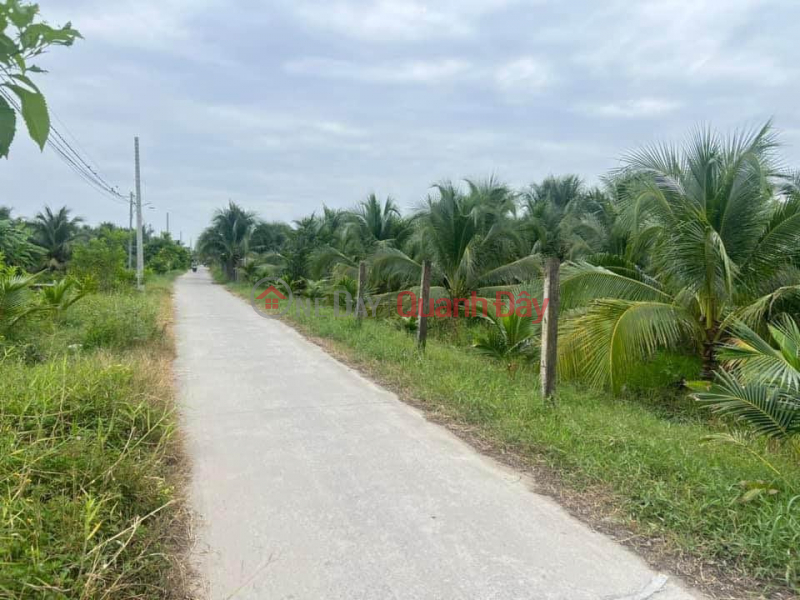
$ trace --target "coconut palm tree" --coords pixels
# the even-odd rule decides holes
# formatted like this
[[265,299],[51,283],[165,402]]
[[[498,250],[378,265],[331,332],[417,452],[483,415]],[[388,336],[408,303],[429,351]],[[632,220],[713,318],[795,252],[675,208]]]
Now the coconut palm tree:
[[522,195],[525,214],[523,225],[532,235],[534,253],[543,256],[544,267],[543,296],[547,301],[542,324],[541,353],[541,392],[543,398],[548,399],[554,394],[556,382],[558,342],[558,318],[560,306],[560,275],[561,265],[564,260],[581,252],[591,252],[586,233],[594,233],[587,204],[598,201],[596,197],[587,195],[580,178],[573,174],[559,177],[549,176],[539,184],[532,184]]
[[413,219],[403,218],[394,200],[388,196],[382,205],[376,194],[372,193],[353,210],[341,212],[335,223],[335,229],[327,225],[325,229],[333,235],[321,236],[325,242],[316,250],[312,259],[312,270],[319,278],[331,274],[334,278],[343,277],[357,278],[358,263],[384,247],[401,247],[413,231]]
[[583,374],[594,384],[620,389],[627,369],[660,348],[695,346],[703,359],[704,377],[710,378],[718,365],[717,348],[736,318],[754,326],[800,295],[800,279],[793,261],[800,243],[800,198],[775,195],[775,180],[779,175],[774,156],[776,142],[769,123],[753,132],[738,132],[726,138],[708,129],[700,129],[680,148],[668,144],[644,148],[625,157],[621,174],[626,180],[620,219],[635,237],[646,230],[653,239],[650,263],[625,272],[585,263],[570,264],[561,286],[566,308],[582,307],[581,312],[567,323],[560,353],[564,371]]
[[244,210],[231,200],[228,207],[216,211],[212,221],[212,225],[203,232],[198,241],[198,247],[202,253],[218,260],[222,263],[226,277],[231,280],[235,279],[237,267],[243,257],[247,254],[248,246],[256,221],[254,213]]
[[350,219],[358,225],[362,238],[368,246],[378,242],[387,242],[397,246],[401,245],[411,232],[411,221],[403,218],[397,205],[392,197],[388,197],[382,204],[375,194],[371,193],[366,200],[362,201],[356,209],[350,213]]
[[47,287],[43,287],[39,292],[39,297],[42,309],[53,311],[57,317],[61,317],[66,311],[70,307],[84,297],[89,292],[80,282],[73,278],[68,277]]
[[44,249],[46,258],[51,269],[62,268],[69,258],[72,243],[83,220],[79,217],[70,218],[70,211],[65,205],[56,212],[52,211],[50,207],[45,207],[44,211],[37,214],[33,222],[33,241]]
[[268,252],[280,252],[287,241],[291,232],[291,228],[288,224],[280,222],[271,222],[259,221],[254,227],[250,243],[250,250],[261,253]]
[[535,355],[534,339],[535,331],[532,319],[513,313],[503,316],[489,313],[480,317],[488,323],[487,330],[474,341],[473,348],[485,355],[504,360],[522,357],[527,358]]
[[520,254],[520,236],[509,216],[510,207],[514,206],[513,195],[509,189],[492,181],[484,185],[471,183],[466,194],[447,181],[434,186],[436,193],[427,199],[425,207],[417,213],[414,237],[409,243],[408,253],[396,248],[386,246],[378,249],[372,259],[373,265],[379,276],[405,284],[418,285],[421,273],[421,262],[426,259],[431,261],[433,270],[431,294],[453,299],[469,297],[472,292],[492,285],[522,282],[541,273],[541,264],[537,257],[527,254]]

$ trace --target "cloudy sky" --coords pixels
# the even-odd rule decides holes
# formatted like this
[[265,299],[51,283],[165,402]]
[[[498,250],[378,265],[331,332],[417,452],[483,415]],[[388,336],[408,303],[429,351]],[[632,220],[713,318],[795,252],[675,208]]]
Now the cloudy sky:
[[[41,64],[51,72],[39,78],[63,133],[69,132],[105,178],[125,192],[133,187],[133,136],[142,137],[143,197],[156,207],[145,216],[160,231],[169,210],[173,234],[195,239],[215,208],[232,199],[270,219],[290,220],[327,206],[350,207],[371,191],[396,197],[402,206],[415,207],[435,180],[495,175],[516,186],[553,174],[576,172],[590,182],[616,164],[623,151],[658,140],[678,139],[700,122],[725,130],[759,124],[772,116],[783,135],[785,160],[800,168],[800,84],[796,38],[800,7],[795,0],[573,0],[569,2],[524,0],[39,0],[43,16],[58,25],[70,19],[86,38],[71,49],[55,49]],[[127,222],[127,209],[89,188],[49,150],[41,155],[30,140],[19,136],[9,161],[0,162],[0,202],[30,216],[44,204],[69,206],[92,222]]]

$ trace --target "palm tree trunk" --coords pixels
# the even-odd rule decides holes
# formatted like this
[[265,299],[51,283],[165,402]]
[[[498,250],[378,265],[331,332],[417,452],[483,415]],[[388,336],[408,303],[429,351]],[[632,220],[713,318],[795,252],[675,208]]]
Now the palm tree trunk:
[[719,323],[714,323],[711,328],[705,330],[705,337],[702,344],[702,370],[701,377],[705,380],[712,380],[719,366],[717,358],[717,337],[719,333]]
[[558,257],[547,257],[545,262],[544,277],[544,298],[547,302],[542,321],[542,337],[540,370],[542,398],[549,401],[555,391],[556,383],[557,362],[558,316],[560,301],[560,261]]

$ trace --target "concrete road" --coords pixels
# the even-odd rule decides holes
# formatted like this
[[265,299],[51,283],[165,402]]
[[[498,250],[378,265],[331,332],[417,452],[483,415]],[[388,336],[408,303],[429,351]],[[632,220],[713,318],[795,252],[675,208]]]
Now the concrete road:
[[523,477],[480,455],[442,427],[428,422],[420,413],[334,359],[279,321],[259,317],[249,305],[211,282],[206,271],[184,275],[176,284],[178,356],[177,365],[184,427],[193,464],[192,500],[199,515],[197,559],[209,599],[316,600],[462,599],[681,600],[701,598],[671,578],[667,581],[633,554],[570,516],[550,499],[531,493]]

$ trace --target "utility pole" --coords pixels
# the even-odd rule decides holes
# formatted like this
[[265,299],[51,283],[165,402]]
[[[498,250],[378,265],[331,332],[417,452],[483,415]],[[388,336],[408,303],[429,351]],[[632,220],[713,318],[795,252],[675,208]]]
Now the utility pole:
[[133,227],[133,215],[134,193],[130,191],[129,202],[129,224],[128,255],[128,259],[127,268],[130,270],[133,266],[132,262],[133,244],[133,238],[134,234]]
[[169,222],[169,213],[167,210],[166,215],[166,232],[169,236],[170,231]]
[[137,202],[137,227],[136,234],[137,240],[136,257],[137,265],[136,270],[137,287],[140,291],[144,290],[143,272],[144,268],[143,243],[142,203],[141,188],[140,165],[139,140],[138,135],[135,139],[135,179]]

